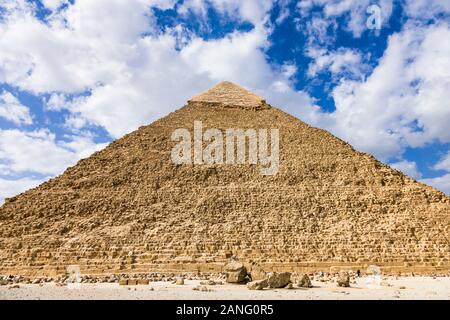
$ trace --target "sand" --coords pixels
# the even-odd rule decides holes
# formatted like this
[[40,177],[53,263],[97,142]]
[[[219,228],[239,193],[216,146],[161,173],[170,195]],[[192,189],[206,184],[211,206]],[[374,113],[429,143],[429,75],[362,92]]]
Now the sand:
[[392,277],[383,279],[380,286],[375,283],[369,278],[358,278],[351,288],[338,288],[334,282],[312,282],[314,287],[309,289],[298,288],[290,289],[267,289],[260,291],[252,291],[247,289],[245,285],[233,285],[229,284],[210,286],[206,286],[213,291],[203,292],[192,290],[201,282],[196,280],[186,280],[184,285],[177,285],[166,282],[153,282],[149,285],[131,286],[120,286],[116,283],[82,284],[75,284],[63,287],[59,287],[52,283],[48,283],[41,286],[29,284],[25,285],[21,284],[18,289],[10,286],[0,286],[0,300],[22,299],[41,300],[68,299],[98,299],[102,300],[117,299],[152,300],[201,300],[205,299],[212,300],[229,300],[233,299],[244,300],[309,300],[322,299],[326,300],[373,299],[404,300],[415,299],[450,300],[450,277],[406,277],[396,278]]

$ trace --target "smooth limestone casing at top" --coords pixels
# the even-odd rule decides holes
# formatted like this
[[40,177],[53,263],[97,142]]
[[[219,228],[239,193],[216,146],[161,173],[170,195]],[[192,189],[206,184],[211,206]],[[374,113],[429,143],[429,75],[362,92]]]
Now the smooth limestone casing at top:
[[[247,264],[257,262],[267,271],[338,271],[342,269],[362,269],[373,264],[380,266],[383,272],[445,273],[450,271],[450,198],[433,188],[418,182],[381,163],[369,155],[355,151],[350,145],[323,130],[314,128],[268,104],[261,98],[229,82],[224,82],[189,101],[187,105],[150,125],[139,128],[65,171],[62,175],[7,201],[0,209],[0,274],[35,276],[50,276],[66,273],[67,265],[79,265],[83,274],[208,271],[219,273],[232,255]],[[253,128],[279,128],[280,166],[275,176],[261,176],[259,165],[176,165],[171,161],[172,133],[177,128],[193,129],[194,121],[202,121],[204,129]]]

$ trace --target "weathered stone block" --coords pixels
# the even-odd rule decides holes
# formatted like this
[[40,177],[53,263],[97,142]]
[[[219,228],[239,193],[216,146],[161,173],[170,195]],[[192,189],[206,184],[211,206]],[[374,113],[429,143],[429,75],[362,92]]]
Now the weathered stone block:
[[267,279],[263,279],[265,280],[259,280],[253,281],[248,283],[247,286],[249,290],[261,290],[268,287],[269,286],[268,283]]
[[290,281],[291,273],[287,272],[282,272],[280,273],[276,272],[272,272],[267,275],[267,278],[269,287],[274,288],[281,288],[286,286]]

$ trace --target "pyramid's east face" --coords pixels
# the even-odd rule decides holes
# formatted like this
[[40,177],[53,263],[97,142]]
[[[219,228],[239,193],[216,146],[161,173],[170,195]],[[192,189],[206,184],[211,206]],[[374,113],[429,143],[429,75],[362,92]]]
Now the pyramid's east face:
[[[147,272],[153,268],[170,272],[175,264],[179,270],[208,271],[216,267],[218,273],[232,250],[245,262],[256,262],[290,270],[306,263],[329,270],[331,264],[357,266],[374,263],[398,270],[405,268],[448,268],[449,254],[448,248],[449,200],[441,194],[412,180],[352,148],[324,131],[313,128],[276,109],[258,111],[226,108],[195,107],[189,106],[124,137],[46,184],[20,196],[0,209],[0,241],[4,250],[0,250],[0,274],[23,272],[35,275],[45,272],[65,272],[66,265],[81,264],[82,270],[94,273],[126,273]],[[263,175],[260,169],[269,167],[262,164],[257,152],[256,163],[238,163],[238,152],[234,150],[234,163],[227,163],[226,131],[230,130],[254,130],[257,135],[256,146],[260,144],[259,130],[267,130],[267,144],[272,137],[270,130],[278,129],[279,167],[275,175]],[[189,158],[190,163],[173,163],[172,154],[177,145],[180,156]],[[215,150],[221,150],[224,163],[206,163],[217,160]],[[201,146],[195,151],[195,132],[201,137]],[[184,153],[183,141],[190,141],[189,151]],[[247,141],[245,151],[248,156],[251,143]],[[238,137],[233,136],[236,149]]]

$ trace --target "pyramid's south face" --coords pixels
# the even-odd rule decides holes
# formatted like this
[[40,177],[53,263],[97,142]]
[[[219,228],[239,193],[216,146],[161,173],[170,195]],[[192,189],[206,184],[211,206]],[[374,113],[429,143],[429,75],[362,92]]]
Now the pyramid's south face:
[[[0,210],[0,273],[45,274],[63,273],[67,264],[80,265],[83,273],[105,273],[167,271],[221,271],[224,263],[232,255],[246,263],[258,262],[268,270],[327,270],[344,266],[357,269],[374,263],[389,271],[413,270],[417,272],[445,271],[450,269],[448,244],[450,220],[450,199],[432,188],[419,183],[380,163],[371,156],[357,152],[349,145],[326,132],[309,126],[295,118],[266,104],[264,99],[226,82],[194,98],[183,108],[114,142],[104,150],[70,168],[61,176],[8,202]],[[211,128],[224,133],[230,129],[277,129],[279,133],[279,167],[276,175],[261,175],[262,163],[254,164],[175,164],[171,152],[178,142],[172,139],[175,130],[184,129],[194,136],[194,123],[202,123],[202,133]]]

